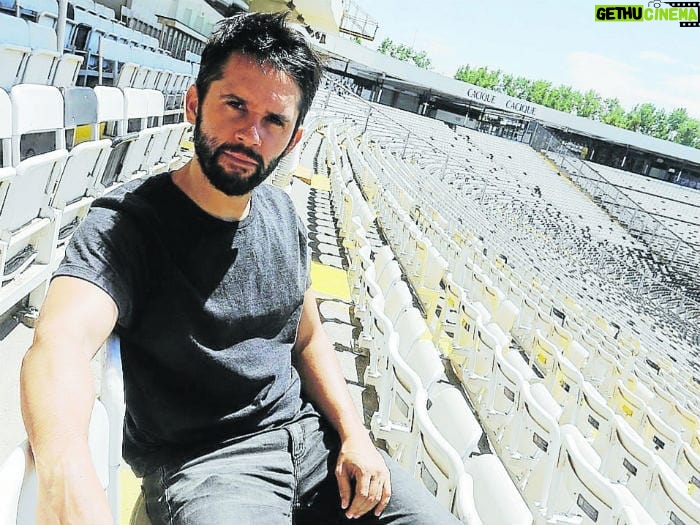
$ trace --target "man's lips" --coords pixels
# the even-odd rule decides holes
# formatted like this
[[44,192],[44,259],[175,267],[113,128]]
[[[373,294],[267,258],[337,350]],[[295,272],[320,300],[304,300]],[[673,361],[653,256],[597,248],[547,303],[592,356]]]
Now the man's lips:
[[250,166],[258,166],[258,161],[243,153],[234,151],[229,151],[223,150],[222,153],[225,157],[239,164]]

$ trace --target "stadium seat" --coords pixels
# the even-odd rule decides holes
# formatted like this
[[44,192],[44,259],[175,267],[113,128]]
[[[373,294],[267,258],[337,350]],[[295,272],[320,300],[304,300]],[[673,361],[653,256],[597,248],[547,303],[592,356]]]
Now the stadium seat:
[[357,293],[355,302],[355,314],[358,318],[366,333],[366,328],[369,322],[368,314],[368,306],[372,299],[382,293],[376,281],[375,265],[371,259],[371,250],[368,246],[364,246],[358,250],[356,265],[358,264],[356,280]]
[[3,40],[0,44],[0,62],[3,66],[0,70],[0,88],[9,91],[13,85],[20,83],[25,70],[26,62],[31,53],[31,49],[28,25],[24,19],[9,15],[0,13],[0,26],[3,32]]
[[493,331],[493,325],[485,326],[477,320],[475,332],[475,346],[465,353],[465,359],[461,367],[461,381],[472,403],[478,409],[484,402],[484,396],[489,385],[494,366],[496,350],[503,347],[502,342]]
[[579,369],[568,359],[559,352],[555,357],[552,371],[544,380],[547,388],[562,409],[562,413],[560,417],[560,424],[573,423],[576,419],[582,387],[585,381]]
[[558,421],[560,414],[559,407],[541,382],[523,385],[518,411],[515,415],[519,424],[504,428],[503,440],[510,445],[501,457],[506,468],[510,472],[519,488],[530,502],[543,504],[550,489],[551,476],[556,460],[556,452],[559,448],[561,439]]
[[[473,483],[474,504],[480,519],[484,525],[530,525],[534,522],[532,514],[499,458],[494,454],[479,454],[472,456],[465,460],[465,471],[471,476]],[[497,505],[493,500],[497,494]]]
[[506,334],[509,336],[519,316],[519,309],[510,299],[502,298],[499,302],[498,307],[491,320],[500,327],[499,328]]
[[414,307],[409,307],[401,313],[393,324],[394,329],[397,333],[399,338],[398,343],[398,351],[404,358],[417,342],[422,339],[426,339],[429,333],[425,322],[420,311]]
[[[429,328],[433,336],[433,341],[443,353],[447,355],[451,354],[452,350],[450,345],[447,341],[454,339],[455,332],[457,324],[457,319],[460,303],[466,299],[464,289],[453,280],[451,273],[446,273],[442,280],[444,288],[440,300],[436,303],[436,307],[427,312],[427,316]],[[440,343],[445,339],[445,344]]]
[[[66,160],[67,152],[64,148],[63,125],[63,100],[59,91],[55,87],[23,84],[14,86],[10,94],[12,122],[11,150],[15,173],[5,172],[6,177],[0,182],[2,199],[0,210],[0,280],[4,288],[0,294],[2,306],[11,306],[25,295],[30,294],[30,306],[38,306],[43,299],[50,275],[57,234],[57,223],[55,215],[48,205]],[[36,132],[47,132],[52,135],[54,144],[58,149],[22,159],[21,144],[26,135]]]
[[546,377],[552,373],[558,352],[557,348],[547,339],[541,329],[537,328],[534,333],[532,346],[529,352],[529,361],[531,366],[538,372],[541,377]]
[[[448,509],[453,510],[456,503],[456,494],[462,480],[467,476],[462,457],[443,435],[433,422],[432,417],[444,422],[443,417],[448,417],[448,423],[451,427],[449,435],[458,437],[460,443],[464,444],[463,450],[467,455],[478,442],[481,430],[478,425],[473,425],[466,414],[471,414],[459,392],[453,387],[446,386],[439,391],[443,395],[437,399],[438,405],[432,400],[432,415],[426,408],[428,401],[424,394],[417,397],[414,413],[416,420],[419,436],[415,477]],[[481,523],[476,508],[470,508],[473,497],[469,498],[467,494],[461,504],[469,507],[460,511],[470,516],[471,522]],[[462,416],[455,418],[448,407],[456,404],[468,412],[454,412]]]
[[5,173],[6,177],[0,182],[0,195],[4,196],[0,210],[0,232],[3,239],[0,243],[0,278],[4,288],[0,293],[2,307],[10,306],[27,294],[31,294],[30,301],[31,306],[38,306],[43,300],[53,263],[53,256],[57,239],[57,222],[54,214],[47,204],[52,196],[45,191],[53,188],[63,169],[67,153],[64,149],[35,156],[25,160],[18,165],[15,173]]
[[367,325],[364,327],[367,335],[369,355],[369,363],[364,374],[364,383],[370,385],[377,385],[386,367],[386,354],[390,339],[393,333],[398,345],[398,335],[395,334],[393,325],[384,312],[384,296],[378,295],[371,300],[368,305]]
[[[4,118],[0,120],[0,167],[4,167],[6,168],[12,166],[12,118]],[[7,92],[0,88],[0,114],[5,115],[12,115],[12,106],[10,98]]]
[[459,304],[458,316],[451,345],[451,352],[449,356],[452,367],[458,378],[463,378],[463,367],[465,363],[475,351],[477,344],[477,325],[481,323],[482,327],[488,323],[490,316],[481,303],[469,302],[462,300]]
[[680,523],[685,524],[700,523],[700,503],[689,495],[689,488],[663,461],[657,460],[650,487],[646,493],[641,498],[654,523]]
[[414,464],[417,444],[417,432],[414,422],[414,408],[419,390],[424,389],[421,379],[417,374],[404,360],[398,351],[398,337],[396,333],[391,333],[385,351],[387,364],[381,375],[381,381],[376,387],[379,400],[379,410],[372,416],[371,428],[375,438],[385,440],[389,454],[399,463],[408,467]]
[[92,88],[76,87],[63,90],[65,111],[64,122],[65,129],[75,131],[77,127],[86,126],[90,128],[93,140],[87,140],[76,145],[69,151],[64,168],[51,201],[51,206],[61,212],[58,238],[60,242],[67,240],[87,212],[89,206],[98,192],[96,185],[101,180],[111,148],[111,141],[106,139],[95,140],[99,133],[97,128],[98,124],[97,98]]
[[660,417],[659,417],[651,406],[647,405],[642,416],[640,436],[647,447],[652,450],[671,467],[675,465],[679,454],[684,445],[681,435],[671,427]]
[[[384,312],[390,322],[395,324],[403,313],[408,309],[413,307],[413,296],[407,284],[403,281],[399,279],[394,279],[392,285],[388,287],[384,296]],[[388,266],[394,266],[391,262]],[[381,285],[377,284],[381,289]]]
[[623,486],[614,485],[595,469],[600,459],[576,428],[565,424],[561,429],[562,443],[558,452],[558,457],[551,484],[552,488],[543,507],[545,520],[552,522],[559,523],[573,520],[577,523],[593,525],[605,523],[626,524],[649,524],[656,523],[642,507]]
[[584,437],[600,455],[604,455],[610,443],[612,431],[615,419],[615,415],[613,411],[607,404],[605,399],[595,388],[592,384],[587,381],[583,383],[579,399],[579,406],[576,413],[575,426]]
[[522,420],[517,415],[521,408],[521,393],[527,383],[536,377],[517,352],[496,348],[494,366],[481,414],[481,419],[496,449],[500,454],[502,450],[514,448],[515,444],[503,439],[507,427],[511,427],[510,438],[517,436]]
[[646,447],[640,437],[622,416],[616,415],[611,437],[611,441],[604,456],[600,456],[602,460],[600,472],[613,483],[625,485],[639,501],[643,502],[650,485],[657,459],[653,451]]
[[116,87],[100,86],[96,86],[94,90],[97,100],[98,115],[97,117],[100,124],[105,125],[105,129],[101,134],[113,137],[124,136],[127,132],[127,128],[124,97],[124,91]]
[[687,488],[687,492],[696,502],[700,503],[700,454],[687,444],[683,444],[678,454],[676,464],[670,465]]
[[27,21],[30,41],[31,53],[27,60],[22,77],[22,83],[50,85],[54,77],[55,68],[59,61],[61,56],[58,50],[55,31],[50,27]]

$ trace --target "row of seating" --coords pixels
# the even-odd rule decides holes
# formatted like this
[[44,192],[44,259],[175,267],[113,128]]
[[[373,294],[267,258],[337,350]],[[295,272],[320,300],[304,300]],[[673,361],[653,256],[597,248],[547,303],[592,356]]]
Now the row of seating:
[[[488,371],[490,372],[492,370],[489,369]],[[371,356],[370,359],[372,359]],[[533,363],[532,363],[530,364],[535,364]],[[371,365],[370,368],[372,368]],[[467,389],[468,391],[470,390],[468,389]],[[482,342],[483,342],[483,341],[482,340]],[[492,353],[493,353],[493,352],[492,351]],[[488,368],[488,367],[487,366],[487,368]],[[618,390],[619,392],[619,389]]]
[[[537,310],[532,301],[523,300],[522,293],[510,279],[507,280],[508,287],[505,293],[497,288],[506,280],[502,273],[492,267],[493,282],[489,275],[482,275],[479,271],[462,274],[457,271],[461,268],[465,268],[462,263],[453,268],[454,274],[449,279],[444,279],[445,297],[454,304],[459,302],[459,296],[454,292],[450,295],[450,291],[462,284],[478,300],[483,302],[489,315],[500,319],[501,324],[506,326],[513,322],[513,307],[524,304],[525,310],[519,320],[520,328],[526,329],[519,341],[527,351],[538,357],[530,362],[535,366],[547,362],[547,357],[542,350],[532,351],[535,329],[539,327],[546,331],[548,337],[556,338],[556,343],[568,349],[570,346],[579,348],[576,352],[590,359],[588,366],[589,378],[596,374],[608,374],[607,386],[598,382],[598,386],[604,395],[612,394],[610,386],[617,376],[610,374],[610,369],[596,370],[600,363],[613,362],[617,359],[625,363],[630,363],[632,350],[617,346],[615,341],[601,335],[597,336],[581,330],[580,323],[575,323],[576,314],[563,305],[559,306],[560,310],[553,309],[563,316],[563,322],[559,319],[555,322],[550,315],[551,304],[547,305],[546,312]],[[685,405],[692,406],[694,395],[685,396],[681,405],[679,402],[679,410],[686,411]],[[648,384],[658,386],[661,377],[648,378],[648,372],[644,379]],[[576,341],[571,340],[580,335],[584,344],[591,349],[585,349]],[[652,371],[647,365],[634,371],[638,374],[643,374],[645,370]],[[441,309],[443,316],[448,310],[448,305],[442,304]],[[516,304],[502,298],[508,293]],[[617,372],[621,375],[625,370],[619,367]],[[388,206],[388,210],[395,210],[397,206]],[[469,254],[469,250],[464,250],[462,254]],[[562,326],[565,322],[569,329]],[[533,321],[539,323],[533,327]],[[574,328],[574,333],[568,330]]]
[[9,94],[0,89],[0,113],[7,118],[0,122],[0,140],[2,147],[0,230],[2,237],[0,244],[0,312],[5,312],[26,295],[30,294],[29,306],[38,306],[42,300],[51,273],[62,254],[60,250],[84,215],[95,197],[130,179],[174,168],[186,161],[179,147],[190,125],[183,122],[163,125],[164,101],[162,93],[153,90],[121,89],[109,87],[58,89],[52,86],[21,84],[13,87]]
[[[621,223],[633,235],[648,245],[654,253],[662,255],[667,259],[666,268],[650,268],[654,274],[661,272],[666,280],[685,291],[684,295],[697,301],[700,293],[693,279],[694,268],[700,263],[700,251],[696,240],[700,231],[700,199],[696,191],[612,168],[583,161],[576,157],[548,152],[548,157],[569,174],[576,183],[587,191],[598,204]],[[679,198],[671,198],[672,192]]]
[[[346,105],[336,110],[349,113],[369,130],[376,130],[376,135],[371,138],[396,157],[406,157],[409,165],[421,167],[423,186],[420,198],[429,200],[439,198],[442,210],[451,207],[449,192],[463,200],[471,198],[475,201],[473,207],[490,216],[491,227],[496,233],[516,237],[518,246],[537,246],[537,251],[548,255],[545,263],[555,262],[566,265],[575,282],[567,284],[599,291],[591,299],[596,300],[605,295],[600,308],[615,302],[609,298],[620,293],[619,288],[626,288],[625,295],[635,301],[627,301],[630,319],[634,321],[642,314],[652,316],[655,330],[677,331],[676,339],[692,339],[692,333],[676,305],[685,298],[678,291],[680,285],[691,286],[687,278],[669,271],[641,240],[636,239],[603,213],[588,199],[583,198],[529,147],[517,143],[505,152],[507,141],[489,136],[483,140],[473,140],[484,135],[459,129],[456,134],[431,119],[372,105],[371,111],[374,116],[368,120],[366,106],[350,108]],[[458,217],[465,214],[466,207],[462,201],[451,212]],[[509,231],[499,233],[498,223],[509,224]],[[476,214],[467,209],[468,219],[473,222]],[[574,265],[562,259],[562,255],[576,260]],[[488,153],[480,151],[484,144],[491,145]],[[442,189],[437,188],[439,180],[449,186]],[[490,232],[489,243],[494,243],[494,232]],[[387,113],[397,120],[393,123],[386,117]],[[539,271],[544,271],[542,263],[538,262]]]
[[[682,334],[672,333],[676,330],[687,330],[687,325],[668,325],[666,319],[649,311],[650,301],[645,304],[637,301],[648,297],[637,294],[640,284],[640,276],[629,266],[610,259],[611,255],[599,254],[592,260],[578,244],[570,244],[564,231],[556,239],[556,245],[550,247],[549,228],[518,232],[524,225],[518,222],[518,215],[489,221],[478,210],[499,210],[488,199],[483,206],[460,194],[456,194],[437,180],[419,172],[409,163],[400,163],[398,154],[383,155],[382,162],[389,164],[400,164],[399,168],[406,172],[403,176],[404,182],[398,181],[397,186],[404,189],[414,183],[420,190],[416,192],[420,206],[428,210],[435,208],[453,215],[451,235],[459,234],[460,223],[469,224],[479,235],[487,237],[491,253],[507,254],[509,265],[517,267],[520,274],[535,266],[540,277],[544,276],[554,287],[567,289],[567,294],[584,303],[592,304],[607,317],[619,318],[621,313],[628,317],[629,323],[648,346],[657,346],[659,332],[671,340],[668,346],[681,348],[686,342]],[[375,149],[375,155],[389,151],[399,151],[403,147],[404,137],[400,135],[392,146],[391,123],[382,122],[382,132],[371,139],[364,139],[370,144],[375,139],[380,147]],[[687,360],[688,353],[679,352],[672,356],[680,362]],[[623,303],[616,298],[622,294],[628,299]],[[625,283],[620,280],[620,271],[624,271]],[[528,252],[523,253],[522,247],[529,247]],[[352,108],[357,113],[367,110]],[[527,208],[528,203],[520,202],[521,206]],[[361,125],[363,121],[353,116]],[[414,122],[412,130],[418,127]],[[508,223],[508,230],[502,227]],[[415,120],[421,117],[411,116]]]
[[[373,416],[371,426],[375,438],[384,440],[391,455],[420,481],[447,507],[467,523],[497,524],[502,523],[532,523],[530,512],[510,480],[500,460],[494,454],[482,454],[468,458],[470,452],[477,452],[482,431],[458,388],[449,384],[437,350],[427,336],[427,327],[419,310],[413,306],[413,294],[402,278],[402,272],[389,247],[382,244],[372,232],[365,232],[362,223],[372,228],[364,200],[353,181],[347,178],[353,176],[348,164],[336,157],[331,169],[331,190],[341,229],[341,236],[349,254],[349,275],[356,313],[362,321],[365,330],[361,341],[369,346],[370,364],[365,375],[365,384],[375,384],[380,409]],[[455,421],[464,423],[454,435],[467,440],[464,450],[456,452],[452,443],[445,440],[443,423],[448,418],[455,429]],[[326,129],[328,150],[337,149],[337,140],[331,126]],[[508,502],[501,507],[493,507],[491,500],[496,490]],[[410,411],[411,415],[402,416],[402,410]]]
[[58,48],[55,30],[50,27],[20,18],[0,13],[0,27],[3,32],[3,41],[0,45],[0,61],[3,65],[0,71],[0,88],[8,90],[15,84],[30,83],[51,85],[59,87],[69,87],[74,86],[83,61],[83,57],[70,53],[64,53]]
[[[444,372],[436,349],[430,341],[421,341],[421,335],[427,328],[419,312],[410,306],[411,296],[404,284],[404,301],[397,300],[398,293],[393,291],[394,283],[399,283],[398,290],[402,289],[397,273],[383,269],[373,288],[381,288],[380,283],[386,283],[385,273],[396,276],[386,295],[389,315],[399,315],[394,325],[387,315],[377,311],[377,303],[381,303],[384,296],[379,292],[368,306],[370,313],[370,362],[381,361],[376,367],[379,380],[378,394],[380,410],[373,419],[373,429],[378,437],[386,439],[390,451],[407,466],[420,465],[420,476],[428,486],[433,486],[438,498],[444,492],[448,495],[446,503],[454,509],[458,490],[455,481],[461,477],[459,466],[454,471],[448,467],[449,461],[442,458],[441,469],[431,470],[430,466],[435,464],[425,458],[435,458],[435,452],[415,444],[424,444],[433,436],[438,443],[443,438],[439,432],[423,429],[420,422],[424,420],[420,415],[424,403],[415,399],[420,387],[406,385],[423,385],[422,380],[437,387],[439,392],[428,398],[431,407],[428,411],[436,414],[433,418],[440,422],[438,414],[443,414],[442,423],[436,427],[448,431],[453,443],[459,443],[462,461],[467,465],[474,463],[488,464],[488,468],[480,472],[479,482],[491,481],[489,491],[491,495],[496,492],[509,502],[501,507],[513,513],[507,517],[490,505],[489,523],[532,523],[532,515],[516,503],[522,499],[508,496],[509,477],[499,460],[486,462],[487,454],[464,460],[473,452],[482,432],[460,394],[447,395],[455,390],[439,384]],[[371,380],[374,367],[370,363],[367,380]],[[482,327],[481,338],[488,338],[488,329]],[[554,513],[555,505],[550,505],[547,512]],[[378,251],[374,262],[383,258]],[[396,326],[398,339],[392,330],[392,326]],[[356,231],[362,232],[362,226],[358,223]],[[642,508],[637,504],[640,515],[644,515]],[[376,352],[384,357],[373,357]],[[450,401],[441,404],[442,398]],[[365,276],[364,281],[372,281]]]
[[53,18],[48,24],[0,13],[0,26],[6,36],[0,46],[0,60],[6,66],[0,74],[0,87],[8,91],[14,84],[31,83],[68,87],[78,84],[84,85],[109,85],[147,89],[158,89],[167,95],[167,109],[174,110],[182,104],[182,94],[197,76],[199,63],[175,59],[159,48],[157,40],[104,17],[76,7],[67,22],[66,39],[63,48],[58,46]]

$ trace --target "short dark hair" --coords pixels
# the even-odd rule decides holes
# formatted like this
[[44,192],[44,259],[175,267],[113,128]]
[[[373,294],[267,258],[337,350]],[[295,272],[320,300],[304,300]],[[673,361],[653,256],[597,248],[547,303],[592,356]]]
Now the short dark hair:
[[295,80],[301,92],[301,98],[298,109],[299,115],[296,126],[300,125],[309,109],[319,85],[322,73],[322,67],[320,59],[310,47],[301,33],[285,23],[286,13],[257,13],[239,14],[223,19],[217,24],[203,51],[196,86],[200,102],[204,99],[212,82],[223,78],[223,68],[233,53],[239,53],[287,74]]

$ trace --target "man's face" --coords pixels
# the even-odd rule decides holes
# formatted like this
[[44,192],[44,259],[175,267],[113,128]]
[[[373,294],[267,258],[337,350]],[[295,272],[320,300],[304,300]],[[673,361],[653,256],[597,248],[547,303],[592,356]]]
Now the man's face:
[[195,123],[193,135],[195,151],[202,172],[216,189],[230,196],[247,194],[266,179],[286,153],[293,148],[301,136],[301,130],[295,130],[301,93],[295,81],[288,75],[269,67],[261,66],[256,62],[240,54],[233,54],[224,67],[222,78],[211,83],[204,100],[198,98],[195,86],[189,89],[187,106],[188,118]]

